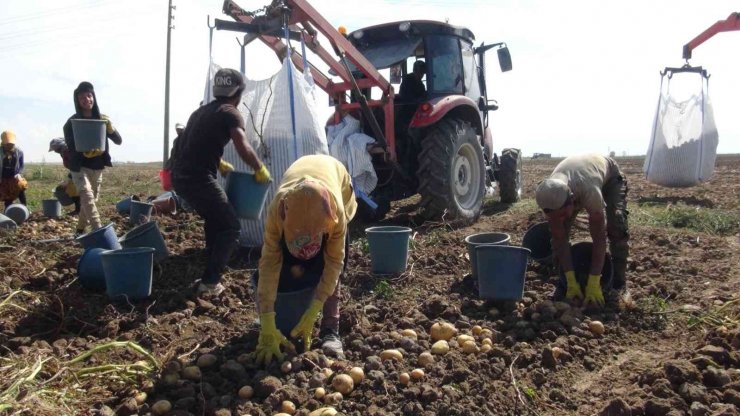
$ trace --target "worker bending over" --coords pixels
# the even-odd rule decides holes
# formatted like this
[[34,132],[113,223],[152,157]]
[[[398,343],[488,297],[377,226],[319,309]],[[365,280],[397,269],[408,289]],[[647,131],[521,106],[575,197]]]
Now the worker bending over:
[[281,345],[287,345],[288,341],[276,326],[276,313],[279,317],[282,311],[274,309],[278,292],[287,292],[316,287],[309,307],[288,335],[302,340],[306,350],[310,349],[312,332],[319,313],[324,310],[319,333],[325,354],[343,357],[343,351],[338,332],[339,326],[339,315],[340,275],[345,271],[348,252],[348,225],[354,216],[357,206],[349,174],[342,163],[330,156],[320,155],[303,156],[292,164],[284,174],[282,181],[268,209],[262,253],[257,274],[257,302],[261,327],[256,354],[257,363],[269,364],[274,356],[282,360]]
[[[628,190],[627,181],[614,160],[597,154],[567,157],[557,165],[550,177],[539,184],[536,191],[536,202],[546,215],[552,235],[553,252],[566,276],[566,298],[570,300],[584,300],[586,304],[604,305],[604,299],[600,280],[606,252],[606,240],[608,235],[614,272],[612,282],[613,289],[624,292],[626,285],[625,275],[629,250],[628,215],[626,198]],[[592,258],[585,294],[576,279],[570,250],[569,237],[570,228],[577,214],[582,210],[587,210],[589,222],[589,230],[593,241]]]

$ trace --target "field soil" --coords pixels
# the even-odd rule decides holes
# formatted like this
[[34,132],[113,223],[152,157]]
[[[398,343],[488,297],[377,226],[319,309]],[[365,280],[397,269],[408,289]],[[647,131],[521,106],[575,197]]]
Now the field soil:
[[[189,212],[154,216],[172,256],[154,267],[152,296],[144,301],[110,300],[104,292],[84,289],[77,278],[77,264],[83,249],[71,238],[77,218],[46,219],[36,207],[29,221],[0,238],[0,414],[49,415],[277,415],[289,400],[299,416],[328,405],[346,415],[736,415],[740,406],[740,156],[720,156],[713,179],[689,190],[660,188],[644,181],[641,159],[617,159],[629,182],[631,252],[627,274],[631,300],[610,297],[604,310],[586,309],[551,299],[558,273],[551,266],[530,262],[522,300],[515,302],[491,302],[478,298],[477,280],[472,277],[464,237],[481,231],[510,233],[512,244],[519,245],[527,228],[544,220],[533,201],[534,186],[549,174],[558,160],[525,160],[523,201],[510,205],[487,200],[481,220],[467,227],[450,221],[422,222],[416,218],[414,199],[397,203],[383,224],[413,227],[407,271],[397,276],[373,276],[363,223],[354,223],[348,271],[342,282],[341,331],[347,359],[327,359],[319,349],[287,355],[290,366],[256,367],[252,357],[259,331],[250,281],[259,252],[243,248],[233,257],[224,279],[226,291],[218,297],[197,298],[193,289],[206,263],[201,219]],[[120,166],[107,171],[100,205],[104,219],[113,223],[119,236],[132,228],[127,217],[116,213],[113,202],[129,194],[156,195],[157,167],[150,165],[126,170],[129,179],[122,179]],[[420,363],[420,354],[432,349],[431,326],[439,322],[453,323],[457,331],[446,354],[433,355],[433,362]],[[333,379],[353,367],[363,368],[365,378],[343,397],[317,398],[317,388],[333,394]],[[571,241],[589,240],[586,227],[577,227]],[[420,368],[425,374],[405,384],[399,378]],[[401,352],[402,360],[380,359],[389,348]],[[461,335],[472,335],[474,346],[463,352]],[[31,178],[30,187],[49,185]]]

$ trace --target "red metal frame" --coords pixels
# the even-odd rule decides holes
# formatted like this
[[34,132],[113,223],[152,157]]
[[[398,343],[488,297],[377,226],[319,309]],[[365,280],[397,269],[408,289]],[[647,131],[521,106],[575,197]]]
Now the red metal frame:
[[[341,52],[365,77],[356,81],[360,89],[380,88],[382,95],[381,100],[368,100],[369,107],[383,107],[385,119],[384,133],[390,160],[395,160],[394,95],[392,86],[364,56],[315,9],[305,0],[285,0],[285,5],[291,9],[289,24],[292,29],[299,29],[302,33],[306,46],[331,68],[344,82],[335,83],[311,64],[311,73],[318,86],[333,98],[337,104],[335,114],[336,122],[342,114],[359,108],[359,103],[346,103],[346,92],[352,89],[351,79],[344,66],[334,55],[321,46],[316,35],[317,30],[328,39],[334,51]],[[244,10],[231,0],[224,2],[224,12],[237,21],[249,23],[254,19],[247,15]],[[281,58],[286,55],[286,44],[279,38],[262,34],[259,38]],[[294,52],[291,54],[293,62],[299,70],[303,71],[303,59],[299,53]]]
[[692,57],[692,51],[717,33],[731,31],[740,30],[740,13],[736,12],[729,15],[727,19],[718,21],[688,43],[683,48],[683,58],[687,60]]

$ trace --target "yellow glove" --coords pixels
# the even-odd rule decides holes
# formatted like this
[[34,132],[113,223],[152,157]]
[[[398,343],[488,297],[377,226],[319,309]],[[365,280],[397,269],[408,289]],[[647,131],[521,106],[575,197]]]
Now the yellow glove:
[[292,338],[302,337],[304,344],[304,351],[310,351],[312,333],[319,314],[323,307],[323,302],[316,299],[313,299],[309,307],[304,313],[299,322],[292,330],[290,334]]
[[581,290],[580,284],[576,280],[575,272],[573,270],[565,272],[567,285],[566,295],[566,299],[570,300],[579,299],[583,299],[583,294]]
[[258,344],[256,350],[256,362],[259,366],[263,364],[266,366],[272,362],[273,355],[282,363],[284,356],[280,349],[281,346],[287,346],[291,344],[284,335],[276,328],[275,319],[275,312],[265,313],[260,315],[260,320],[261,328],[258,340]]
[[86,158],[93,158],[101,155],[105,152],[104,151],[99,149],[94,149],[96,150],[87,151],[83,153]]
[[112,124],[112,123],[108,117],[109,116],[103,115],[101,115],[101,119],[105,121],[106,125],[106,133],[108,134],[112,134],[114,131],[115,133],[115,129]]
[[230,172],[234,171],[234,166],[228,162],[224,161],[226,160],[221,159],[219,162],[218,170],[222,176],[225,176]]
[[255,181],[258,183],[266,183],[270,181],[271,177],[269,172],[266,167],[266,165],[262,164],[260,168],[255,172]]
[[605,302],[602,290],[600,285],[601,275],[589,275],[585,291],[585,304],[591,303],[595,304],[599,306],[604,306]]

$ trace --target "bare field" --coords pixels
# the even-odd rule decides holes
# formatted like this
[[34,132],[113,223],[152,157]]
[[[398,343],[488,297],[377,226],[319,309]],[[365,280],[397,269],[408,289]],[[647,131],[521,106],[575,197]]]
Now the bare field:
[[[76,265],[82,250],[73,240],[40,244],[40,240],[72,236],[74,219],[47,220],[38,213],[38,202],[65,175],[61,167],[27,167],[34,216],[13,235],[0,235],[0,414],[55,415],[150,415],[156,402],[166,399],[174,407],[167,415],[275,415],[285,399],[294,402],[299,416],[324,405],[313,396],[317,385],[332,393],[331,376],[320,375],[327,366],[337,374],[355,366],[364,367],[365,377],[335,408],[348,415],[735,415],[740,407],[740,267],[740,156],[719,156],[714,177],[700,187],[672,190],[645,183],[640,158],[617,159],[629,181],[631,248],[628,278],[634,303],[624,310],[610,303],[605,310],[589,311],[550,301],[556,274],[551,269],[532,264],[528,271],[524,299],[516,304],[496,304],[478,299],[476,284],[470,276],[463,237],[481,231],[507,232],[517,245],[528,227],[542,220],[532,198],[536,183],[548,175],[558,160],[525,160],[525,199],[512,206],[489,201],[479,222],[464,228],[448,222],[414,224],[413,200],[398,204],[384,224],[411,224],[415,228],[407,273],[387,279],[372,275],[362,224],[356,224],[346,279],[341,328],[348,360],[331,362],[316,350],[291,357],[292,368],[286,373],[276,366],[264,370],[256,368],[247,354],[256,346],[258,329],[249,279],[255,267],[255,253],[244,250],[233,258],[225,283],[227,290],[219,299],[197,299],[191,287],[205,266],[201,221],[190,213],[156,217],[173,257],[156,267],[151,299],[138,303],[111,303],[104,293],[86,291],[76,279]],[[119,236],[130,228],[126,218],[115,213],[113,203],[127,194],[157,194],[159,165],[120,165],[106,171],[100,205],[105,218],[115,223]],[[493,346],[485,352],[464,353],[453,340],[451,351],[422,366],[417,356],[431,347],[430,326],[441,320],[453,323],[461,334],[472,334],[479,349],[487,337]],[[182,370],[205,354],[213,354],[216,363],[202,367],[198,378]],[[381,361],[377,355],[390,347],[403,350],[402,361]],[[398,381],[401,373],[424,368],[424,377],[404,385]],[[606,328],[602,335],[590,331],[590,323],[599,320]],[[254,387],[254,397],[239,398],[240,387]],[[417,339],[399,335],[405,328],[416,331]],[[481,336],[472,333],[476,325],[488,330]],[[576,230],[575,240],[587,238],[585,230]]]

